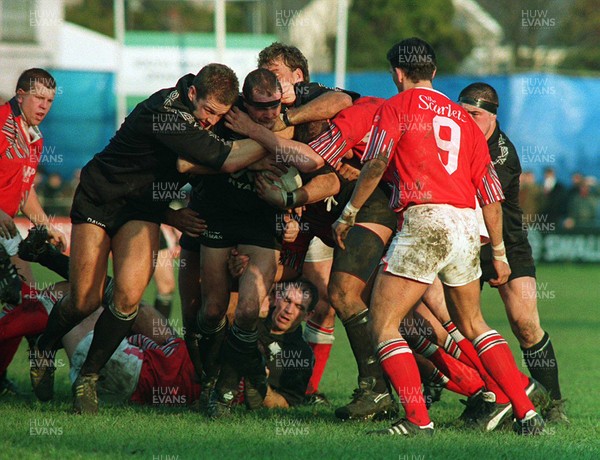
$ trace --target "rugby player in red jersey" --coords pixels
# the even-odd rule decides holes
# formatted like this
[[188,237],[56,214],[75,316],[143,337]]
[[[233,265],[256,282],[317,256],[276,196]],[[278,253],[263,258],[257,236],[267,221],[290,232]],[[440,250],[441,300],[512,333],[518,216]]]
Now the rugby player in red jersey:
[[[480,235],[475,210],[475,195],[482,207],[493,250],[493,265],[497,276],[489,282],[495,285],[505,284],[510,274],[502,238],[502,189],[491,161],[484,136],[465,110],[431,87],[436,70],[435,52],[429,44],[419,38],[410,38],[395,44],[387,53],[391,75],[399,93],[384,103],[375,116],[358,183],[349,202],[334,227],[335,238],[340,245],[354,224],[357,214],[384,176],[394,185],[389,206],[398,214],[398,232],[392,242],[375,281],[370,308],[376,348],[382,366],[399,396],[407,417],[396,421],[391,428],[374,432],[383,435],[432,435],[434,430],[423,398],[418,370],[410,349],[398,330],[402,319],[419,301],[437,275],[444,284],[448,306],[454,321],[465,337],[472,341],[485,367],[511,400],[516,419],[515,432],[525,435],[541,434],[544,423],[521,386],[515,361],[505,340],[486,324],[481,314],[479,280],[481,273],[479,262]],[[416,190],[426,192],[421,194],[409,193]]]

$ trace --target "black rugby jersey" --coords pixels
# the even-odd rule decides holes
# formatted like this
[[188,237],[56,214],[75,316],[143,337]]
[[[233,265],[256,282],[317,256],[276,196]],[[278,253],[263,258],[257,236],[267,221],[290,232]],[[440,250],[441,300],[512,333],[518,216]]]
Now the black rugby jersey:
[[182,77],[173,88],[162,89],[137,105],[125,120],[103,151],[95,155],[82,170],[80,186],[93,201],[99,204],[122,199],[135,202],[150,209],[168,206],[168,200],[156,200],[156,197],[168,196],[168,191],[176,191],[188,181],[187,175],[179,173],[176,168],[176,162],[179,155],[197,163],[219,170],[231,151],[231,144],[208,130],[202,128],[192,115],[193,105],[187,95],[195,75],[189,74]]
[[497,124],[492,136],[487,140],[491,158],[497,173],[500,180],[505,199],[502,203],[503,219],[503,235],[505,244],[507,247],[513,244],[522,242],[527,236],[527,232],[523,225],[522,220],[523,212],[519,204],[519,195],[521,167],[518,155],[514,146],[505,133],[501,131],[499,124]]

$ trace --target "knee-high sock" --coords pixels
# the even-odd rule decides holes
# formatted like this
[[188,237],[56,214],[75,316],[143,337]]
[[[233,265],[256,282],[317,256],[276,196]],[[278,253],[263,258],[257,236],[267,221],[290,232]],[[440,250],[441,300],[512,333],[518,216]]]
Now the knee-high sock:
[[365,310],[349,318],[343,323],[358,367],[359,379],[370,378],[375,379],[374,391],[381,393],[389,392],[384,378],[383,371],[372,351],[371,333],[368,323],[368,309]]
[[197,347],[198,345],[202,373],[208,378],[216,377],[219,373],[220,368],[221,352],[226,333],[226,317],[223,317],[219,323],[215,327],[211,327],[206,324],[199,314],[198,319],[198,332]]
[[424,337],[420,337],[414,351],[421,354],[432,362],[439,370],[446,377],[455,385],[457,385],[460,389],[459,393],[469,396],[475,393],[486,385],[477,371],[456,359]]
[[313,394],[318,392],[318,388],[324,372],[331,350],[334,340],[334,328],[327,328],[317,324],[309,320],[306,324],[304,331],[304,338],[312,349],[315,358],[315,362],[312,374],[307,387],[306,394]]
[[480,358],[473,344],[463,336],[451,320],[443,324],[443,326],[456,342],[462,352],[461,355],[466,356],[481,376],[485,384],[487,390],[493,393],[496,397],[496,402],[500,404],[505,404],[509,402],[509,398],[498,384],[487,371]]
[[513,356],[507,343],[498,332],[494,330],[490,330],[476,338],[473,343],[483,364],[493,378],[500,386],[504,392],[509,398],[513,406],[513,412],[518,419],[524,418],[527,412],[531,410],[535,410],[533,405],[526,394]]
[[94,330],[94,334],[87,357],[80,371],[80,375],[98,374],[104,365],[106,364],[121,342],[130,332],[138,312],[137,306],[135,311],[128,315],[121,313],[111,304],[109,307],[104,309],[97,321]]
[[558,365],[552,344],[549,336],[546,331],[544,336],[538,344],[526,349],[522,348],[523,358],[527,366],[532,377],[543,385],[550,393],[552,399],[559,400],[562,398],[558,376]]
[[421,389],[421,382],[418,368],[412,353],[407,343],[404,339],[399,338],[390,340],[380,343],[377,347],[377,352],[382,368],[390,380],[399,397],[401,403],[405,409],[406,417],[409,421],[420,426],[425,426],[431,423]]

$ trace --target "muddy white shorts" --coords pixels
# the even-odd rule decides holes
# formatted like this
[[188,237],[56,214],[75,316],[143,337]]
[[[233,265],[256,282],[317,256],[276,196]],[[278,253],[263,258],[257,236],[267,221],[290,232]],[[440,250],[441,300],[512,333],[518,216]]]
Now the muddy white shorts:
[[480,247],[480,236],[478,220],[474,209],[435,204],[411,206],[404,213],[404,220],[401,231],[396,234],[387,252],[382,261],[385,272],[431,284],[437,275],[443,283],[449,286],[461,286],[478,279],[481,275],[479,255]]
[[[128,401],[136,389],[138,383],[143,361],[143,352],[139,347],[132,345],[124,338],[107,363],[100,372],[101,377],[97,383],[97,391],[102,400],[113,403],[124,403]],[[71,363],[70,378],[72,384],[75,381],[86,358],[93,338],[93,331],[90,331],[81,341],[78,345],[71,359]]]
[[315,236],[311,241],[304,262],[320,262],[334,259],[333,258],[334,248],[328,246],[319,238]]

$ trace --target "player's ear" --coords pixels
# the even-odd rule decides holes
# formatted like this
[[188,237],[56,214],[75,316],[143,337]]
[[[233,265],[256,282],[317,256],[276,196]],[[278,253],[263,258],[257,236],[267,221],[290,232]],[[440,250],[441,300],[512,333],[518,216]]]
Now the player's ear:
[[195,86],[192,85],[188,90],[188,97],[190,101],[194,101],[196,100],[197,92]]

